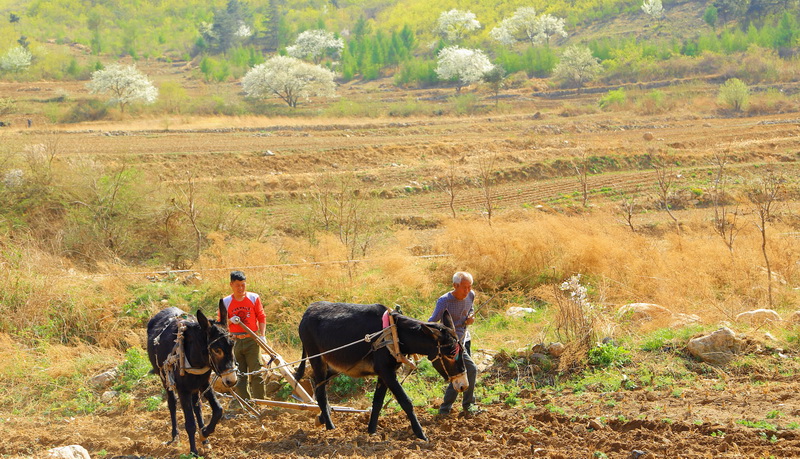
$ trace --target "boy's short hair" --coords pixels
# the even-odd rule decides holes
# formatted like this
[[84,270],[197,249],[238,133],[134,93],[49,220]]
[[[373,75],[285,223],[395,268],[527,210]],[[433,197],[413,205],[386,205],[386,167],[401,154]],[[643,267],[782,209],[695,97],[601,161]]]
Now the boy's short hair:
[[247,280],[245,274],[241,271],[236,270],[238,271],[232,271],[230,274],[230,280],[231,282],[238,281],[243,281]]

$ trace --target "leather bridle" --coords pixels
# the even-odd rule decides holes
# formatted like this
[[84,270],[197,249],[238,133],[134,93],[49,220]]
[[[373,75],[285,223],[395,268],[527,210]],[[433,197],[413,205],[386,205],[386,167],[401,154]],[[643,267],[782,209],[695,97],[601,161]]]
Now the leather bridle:
[[226,338],[227,333],[224,333],[215,339],[208,343],[207,349],[209,356],[209,363],[214,372],[220,377],[223,377],[229,374],[238,370],[236,361],[232,355],[233,367],[221,373],[218,368],[212,355],[212,351],[211,346],[218,341]]
[[442,368],[449,382],[453,383],[452,382],[466,373],[466,371],[451,376],[448,371],[444,360],[445,358],[450,359],[452,355],[452,360],[454,361],[458,359],[458,354],[461,346],[460,342],[456,341],[454,351],[450,354],[445,355],[442,350],[442,344],[437,341],[437,356],[429,361],[432,363],[432,364],[438,360],[442,360]]

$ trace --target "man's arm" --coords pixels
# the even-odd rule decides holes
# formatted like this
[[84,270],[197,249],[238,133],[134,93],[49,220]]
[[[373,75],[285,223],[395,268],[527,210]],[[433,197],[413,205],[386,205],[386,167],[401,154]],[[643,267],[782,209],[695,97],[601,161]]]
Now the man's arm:
[[445,309],[445,303],[440,297],[437,301],[435,308],[431,316],[428,320],[428,322],[440,322],[444,313]]
[[465,325],[470,325],[475,322],[474,321],[474,316],[475,312],[474,305],[475,294],[474,291],[469,293],[471,293],[470,309],[465,320]]
[[259,322],[258,325],[258,333],[257,331],[258,336],[263,337],[261,338],[265,337],[266,322]]

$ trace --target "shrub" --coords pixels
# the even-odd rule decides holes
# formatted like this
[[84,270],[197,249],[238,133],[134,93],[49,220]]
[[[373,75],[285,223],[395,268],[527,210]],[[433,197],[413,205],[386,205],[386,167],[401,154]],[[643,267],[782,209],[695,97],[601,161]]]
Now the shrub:
[[130,347],[126,353],[126,360],[119,366],[119,382],[114,387],[115,390],[122,391],[131,391],[138,381],[148,373],[152,367],[144,350],[136,347]]
[[630,351],[621,346],[618,346],[611,342],[600,344],[588,351],[589,363],[592,365],[602,367],[620,367],[630,362]]
[[600,108],[604,110],[610,109],[614,105],[620,106],[624,104],[627,98],[626,93],[624,88],[621,88],[617,90],[611,90],[607,92],[607,94],[600,98],[599,103]]
[[457,115],[470,115],[476,113],[478,109],[478,97],[474,94],[461,94],[450,98],[450,100],[454,106],[454,110]]
[[67,112],[61,120],[61,122],[68,123],[77,123],[87,121],[94,121],[104,119],[108,113],[108,108],[105,103],[96,99],[86,99],[80,101]]
[[394,82],[397,86],[404,87],[408,87],[414,85],[418,87],[425,87],[432,86],[438,82],[436,71],[437,62],[433,60],[424,61],[410,60],[403,63],[395,75]]
[[13,99],[10,98],[0,97],[0,115],[4,115],[12,113],[16,110],[16,105]]
[[665,93],[660,90],[653,90],[637,100],[637,110],[639,114],[643,114],[645,115],[661,113],[669,108],[665,101]]
[[718,102],[736,112],[740,112],[747,109],[749,103],[750,91],[747,85],[737,78],[733,78],[726,81],[720,88],[718,95]]

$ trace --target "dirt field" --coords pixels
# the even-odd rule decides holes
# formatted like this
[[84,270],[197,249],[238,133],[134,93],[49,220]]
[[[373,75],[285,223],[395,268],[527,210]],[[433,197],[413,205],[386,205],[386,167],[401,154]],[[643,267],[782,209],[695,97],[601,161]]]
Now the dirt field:
[[[508,90],[506,103],[513,112],[462,117],[443,116],[430,118],[350,119],[191,118],[167,116],[124,123],[99,122],[70,126],[7,129],[6,141],[28,144],[57,136],[60,162],[86,158],[110,165],[134,164],[153,180],[164,183],[184,182],[189,177],[227,195],[247,209],[265,209],[275,221],[287,218],[298,202],[304,201],[322,179],[355,173],[360,190],[383,198],[386,215],[397,218],[441,216],[449,213],[448,199],[440,185],[451,163],[456,174],[470,182],[456,197],[455,208],[472,212],[482,210],[482,194],[477,170],[489,165],[496,182],[492,189],[497,209],[514,209],[526,205],[545,204],[576,192],[579,187],[571,161],[584,155],[593,158],[589,189],[597,195],[600,191],[639,193],[652,189],[656,182],[651,159],[657,155],[673,158],[682,177],[676,186],[708,185],[715,153],[727,152],[733,171],[771,163],[787,176],[797,176],[800,145],[800,118],[795,112],[758,117],[727,117],[713,108],[714,101],[697,95],[713,89],[703,86],[686,95],[687,89],[665,89],[688,104],[658,115],[641,115],[630,111],[571,115],[568,106],[594,105],[599,95],[579,94],[561,98],[533,97],[528,89]],[[351,84],[340,89],[341,96],[368,97],[387,104],[409,95],[380,82],[362,86]],[[411,91],[416,99],[442,105],[452,93],[451,88]],[[0,94],[25,94],[27,84],[7,83],[0,86]],[[58,85],[41,82],[35,85],[39,99],[58,89]]]
[[[335,414],[337,428],[331,432],[315,425],[314,416],[308,412],[274,409],[267,410],[262,419],[240,414],[222,421],[203,454],[207,458],[292,457],[469,457],[544,457],[555,458],[598,457],[625,458],[634,457],[637,451],[647,453],[639,457],[800,457],[800,433],[796,430],[766,431],[737,424],[740,419],[763,419],[771,409],[784,413],[776,423],[784,425],[800,420],[800,398],[797,381],[777,377],[755,388],[749,377],[728,379],[726,391],[715,389],[718,378],[701,379],[675,396],[675,387],[663,391],[637,390],[610,393],[524,390],[516,408],[498,404],[484,406],[484,411],[473,415],[453,414],[444,418],[432,415],[419,406],[416,411],[429,438],[427,442],[415,439],[404,413],[383,413],[376,436],[366,434],[367,414]],[[93,457],[156,458],[177,457],[188,452],[188,440],[181,430],[181,445],[163,445],[170,435],[167,405],[163,405],[155,412],[132,411],[125,413],[86,416],[59,420],[10,418],[3,420],[4,439],[0,444],[0,454],[4,457],[40,457],[48,447],[73,444],[84,445]],[[604,418],[601,429],[590,428],[589,421]]]
[[[440,218],[450,213],[446,195],[437,185],[448,165],[455,162],[458,174],[473,179],[455,200],[459,212],[481,212],[483,190],[474,182],[476,169],[493,160],[496,200],[502,210],[549,204],[579,191],[571,160],[585,155],[597,158],[597,173],[588,179],[593,201],[605,199],[602,190],[644,194],[656,184],[650,156],[667,153],[677,161],[683,187],[708,185],[714,153],[729,152],[733,168],[743,173],[769,164],[795,183],[800,175],[800,116],[796,112],[758,117],[727,118],[706,107],[681,107],[659,115],[640,115],[630,112],[593,112],[573,116],[564,106],[593,103],[598,96],[578,95],[566,101],[537,97],[516,89],[504,103],[515,104],[514,112],[460,117],[325,120],[248,118],[158,118],[117,123],[48,126],[38,117],[32,130],[15,126],[3,132],[3,140],[21,146],[57,137],[60,162],[88,159],[115,166],[130,162],[155,181],[170,183],[186,181],[187,173],[250,210],[266,210],[274,223],[291,218],[293,210],[323,178],[353,173],[359,178],[359,189],[381,198],[383,212],[395,220]],[[377,436],[366,435],[367,415],[336,415],[337,430],[326,431],[315,425],[312,414],[272,409],[260,420],[243,415],[222,421],[204,453],[206,458],[291,457],[604,457],[636,457],[635,449],[651,457],[800,457],[800,431],[785,427],[800,422],[800,386],[794,377],[770,373],[755,386],[749,377],[726,377],[725,390],[716,389],[720,376],[657,391],[640,389],[610,393],[539,390],[524,392],[517,405],[489,404],[477,415],[437,418],[421,407],[416,410],[430,441],[414,440],[404,413],[383,413]],[[94,457],[177,457],[189,450],[184,431],[180,446],[162,444],[170,436],[167,409],[164,403],[156,412],[137,410],[64,419],[22,418],[5,413],[0,420],[0,457],[40,457],[48,448],[72,444],[84,445]],[[46,100],[61,84],[0,84],[0,94],[32,94]],[[762,420],[777,409],[781,430],[769,432],[737,423],[740,419]],[[377,84],[362,88],[344,87],[341,92],[368,90],[387,103],[402,96]],[[414,96],[435,104],[453,90],[418,91]],[[161,390],[152,384],[136,397],[156,395]],[[599,429],[589,427],[590,420],[605,418]]]

